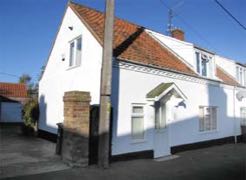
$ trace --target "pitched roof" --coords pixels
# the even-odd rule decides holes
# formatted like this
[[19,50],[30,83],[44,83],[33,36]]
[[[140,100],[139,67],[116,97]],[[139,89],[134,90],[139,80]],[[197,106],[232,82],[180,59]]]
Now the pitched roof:
[[148,98],[155,98],[155,97],[160,95],[162,92],[166,90],[174,84],[175,83],[162,83],[160,84],[149,92],[146,96]]
[[222,67],[217,66],[216,69],[216,76],[219,78],[226,84],[234,86],[240,86],[240,84],[232,77],[221,68]]
[[[114,40],[113,44],[114,52],[114,57],[117,57],[118,59],[130,61],[147,65],[151,65],[166,69],[177,71],[183,73],[192,75],[196,75],[196,73],[167,49],[158,42],[145,31],[145,28],[140,26],[118,18],[115,18],[114,23]],[[104,29],[104,13],[95,10],[81,5],[70,2],[69,6],[77,15],[80,19],[87,27],[95,37],[101,45],[103,45]]]
[[25,84],[9,83],[0,82],[0,96],[7,97],[15,97],[26,98],[27,96],[27,91],[26,86]]

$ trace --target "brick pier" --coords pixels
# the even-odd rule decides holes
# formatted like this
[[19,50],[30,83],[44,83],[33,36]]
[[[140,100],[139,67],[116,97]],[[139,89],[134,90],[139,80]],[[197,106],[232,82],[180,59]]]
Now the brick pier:
[[89,132],[90,122],[89,118],[90,110],[90,104],[91,98],[89,92],[71,91],[69,92],[65,92],[64,99],[63,97],[64,103],[64,127],[62,147],[62,159],[70,165],[73,166],[79,166],[81,167],[88,166],[89,160]]

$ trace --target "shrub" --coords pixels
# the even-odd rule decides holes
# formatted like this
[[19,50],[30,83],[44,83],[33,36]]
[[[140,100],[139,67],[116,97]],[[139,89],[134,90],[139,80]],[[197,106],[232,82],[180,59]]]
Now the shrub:
[[39,105],[37,100],[35,99],[30,99],[24,106],[23,113],[23,117],[24,125],[23,130],[24,134],[30,135],[31,134],[35,133],[37,130],[37,124],[39,116]]

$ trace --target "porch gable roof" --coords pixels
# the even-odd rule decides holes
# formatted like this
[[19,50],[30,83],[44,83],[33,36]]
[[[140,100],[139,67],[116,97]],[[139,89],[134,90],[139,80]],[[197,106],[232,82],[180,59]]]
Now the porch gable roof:
[[179,89],[175,83],[162,83],[160,84],[153,89],[148,93],[147,92],[146,98],[150,100],[159,100],[169,92],[174,89],[176,93],[177,94],[183,99],[187,99],[183,92]]

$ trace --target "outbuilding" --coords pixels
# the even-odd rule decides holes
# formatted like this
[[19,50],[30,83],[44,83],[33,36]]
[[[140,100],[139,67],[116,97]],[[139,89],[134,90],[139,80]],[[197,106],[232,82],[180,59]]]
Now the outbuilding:
[[22,111],[24,103],[27,101],[27,94],[26,85],[24,84],[8,83],[4,83],[0,82],[0,123],[21,123],[23,122],[22,117]]

